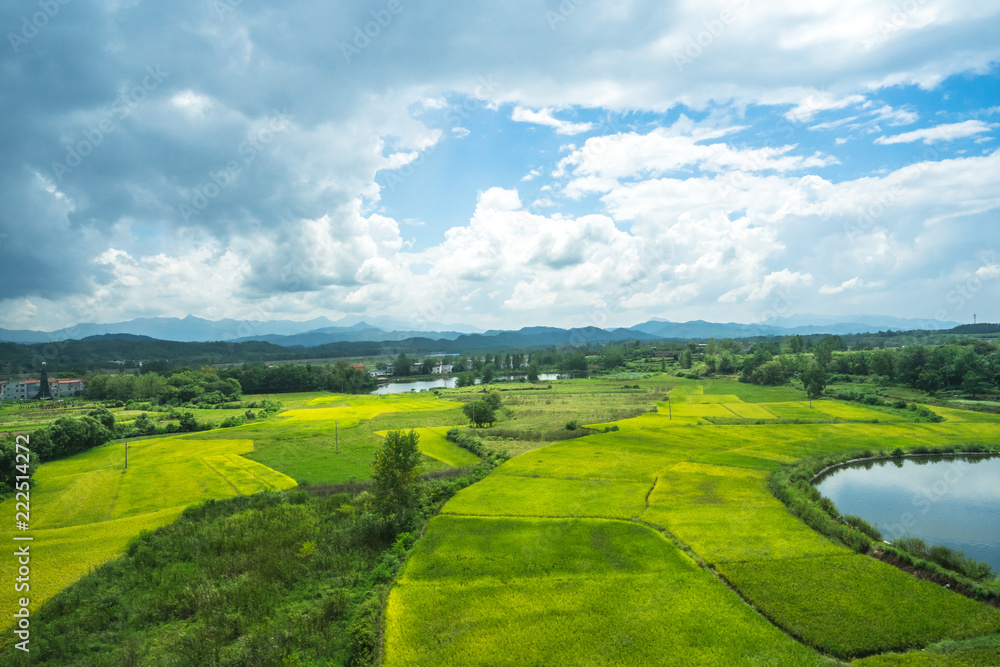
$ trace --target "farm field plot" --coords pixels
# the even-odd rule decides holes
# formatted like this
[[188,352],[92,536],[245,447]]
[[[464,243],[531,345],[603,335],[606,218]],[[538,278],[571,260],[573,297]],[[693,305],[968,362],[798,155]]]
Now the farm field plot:
[[[35,474],[35,485],[31,492],[32,571],[45,574],[31,581],[32,602],[37,605],[105,561],[117,556],[140,530],[151,530],[173,521],[185,507],[209,498],[222,498],[264,489],[287,489],[295,486],[295,480],[242,457],[254,448],[250,440],[221,440],[198,442],[181,436],[138,441],[129,446],[128,470],[124,470],[124,444],[109,444],[73,457],[41,465]],[[4,559],[0,571],[7,581],[13,580],[14,559]],[[0,614],[7,614],[13,601],[9,596],[0,600]],[[13,516],[15,499],[8,499],[0,507]],[[10,539],[14,533],[5,530],[0,537]]]
[[775,414],[766,409],[763,405],[752,403],[732,403],[730,402],[723,405],[737,417],[749,419],[759,419],[772,420],[777,418]]
[[646,483],[599,480],[572,480],[523,477],[504,475],[490,477],[477,484],[462,490],[444,507],[443,512],[449,514],[480,516],[525,516],[630,518],[639,516],[645,508],[645,498],[650,486]]
[[[442,516],[432,522],[388,600],[384,665],[493,664],[497,665],[662,664],[666,655],[673,664],[746,664],[748,658],[763,665],[823,665],[814,653],[777,630],[655,531],[632,523],[594,520],[475,519]],[[509,553],[506,563],[496,560],[495,554]],[[460,608],[459,617],[441,610]],[[488,548],[496,539],[501,550]]]
[[[661,594],[662,604],[650,610],[635,585],[655,586],[675,572],[649,571],[646,564],[607,571],[608,561],[589,557],[580,543],[586,530],[544,526],[582,517],[639,522],[660,529],[697,560],[689,565],[708,575],[712,567],[782,631],[780,637],[804,640],[800,664],[825,660],[809,646],[840,660],[924,646],[939,640],[979,636],[1000,631],[1000,612],[852,551],[813,531],[770,494],[767,482],[771,469],[802,458],[863,449],[996,443],[997,425],[955,418],[936,424],[906,422],[905,417],[832,401],[815,401],[812,409],[787,387],[776,390],[777,400],[753,402],[765,390],[754,386],[733,402],[742,384],[706,382],[703,386],[681,385],[671,394],[674,420],[663,409],[615,423],[620,430],[556,443],[507,462],[486,480],[457,494],[428,528],[391,596],[387,614],[386,665],[433,664],[442,654],[455,664],[475,663],[485,655],[496,656],[490,664],[546,664],[554,661],[558,644],[578,646],[581,664],[655,664],[648,651],[677,650],[675,664],[786,664],[754,647],[733,658],[731,642],[715,632],[717,597],[733,593],[712,576],[704,580],[705,588],[684,583],[686,593],[702,597],[706,644],[685,633],[685,601]],[[772,415],[766,424],[719,425],[690,423],[718,410]],[[607,627],[659,627],[640,641],[632,634],[607,649]],[[601,546],[622,541],[601,536],[592,539]],[[627,612],[621,599],[645,611]],[[776,422],[774,416],[807,423]]]
[[830,400],[815,400],[812,405],[815,410],[839,419],[853,421],[903,422],[905,418],[899,415],[867,408],[860,405]]
[[[419,428],[413,430],[419,435],[418,446],[422,454],[442,462],[447,466],[458,467],[478,463],[479,457],[447,440],[446,434],[450,427],[437,427],[435,428]],[[389,431],[376,431],[377,435],[384,437]]]
[[[301,484],[334,484],[369,478],[371,461],[381,441],[378,432],[401,428],[405,429],[452,426],[466,423],[459,404],[427,393],[374,396],[317,395],[317,393],[296,395],[291,404],[299,407],[279,413],[274,420],[266,422],[252,422],[238,427],[205,432],[189,436],[192,440],[207,441],[223,438],[245,438],[253,441],[254,449],[247,457],[292,478]],[[426,472],[444,469],[450,466],[434,458],[425,458]]]
[[714,404],[737,403],[743,403],[742,399],[738,396],[733,394],[692,394],[688,393],[683,396],[683,402],[690,404]]
[[736,415],[728,409],[721,402],[703,403],[696,403],[690,402],[673,404],[670,413],[679,418],[690,417],[709,418],[709,417],[732,418]]
[[897,651],[922,646],[946,637],[961,639],[1000,631],[1000,610],[965,598],[932,583],[918,579],[867,556],[851,554],[826,558],[784,559],[741,564],[733,563],[719,566],[720,572],[768,616],[794,635],[823,650],[843,658],[857,657],[889,650]]
[[808,403],[804,402],[778,402],[768,404],[767,410],[775,415],[780,419],[811,421],[832,421],[831,415],[829,415],[813,408],[810,408]]

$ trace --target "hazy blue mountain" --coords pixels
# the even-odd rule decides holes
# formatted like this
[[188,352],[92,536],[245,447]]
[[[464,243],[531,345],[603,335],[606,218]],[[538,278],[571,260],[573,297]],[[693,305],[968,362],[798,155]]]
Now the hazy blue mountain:
[[213,321],[191,316],[183,318],[140,318],[124,322],[105,324],[86,323],[51,332],[0,329],[0,342],[43,343],[122,335],[144,336],[159,340],[183,342],[227,341],[231,342],[264,341],[287,347],[309,347],[341,342],[395,342],[417,337],[433,340],[452,341],[471,336],[493,339],[483,345],[492,346],[499,344],[546,345],[579,342],[603,342],[631,337],[639,340],[721,338],[800,334],[843,334],[873,332],[882,330],[951,329],[960,323],[867,315],[836,317],[812,315],[798,315],[784,318],[773,318],[760,324],[716,323],[699,320],[680,323],[655,318],[628,328],[606,330],[593,327],[570,329],[542,326],[526,327],[516,331],[496,330],[482,331],[467,325],[453,325],[425,322],[408,322],[391,318],[364,319],[358,316],[348,316],[336,321],[321,317],[305,321],[280,320],[261,322],[228,319]]

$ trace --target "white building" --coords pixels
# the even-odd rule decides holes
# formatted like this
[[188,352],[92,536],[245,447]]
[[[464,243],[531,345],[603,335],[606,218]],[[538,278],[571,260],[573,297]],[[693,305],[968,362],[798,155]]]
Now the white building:
[[448,374],[452,373],[453,369],[453,365],[447,364],[443,364],[439,362],[437,365],[432,368],[432,373],[439,374]]
[[[13,380],[0,383],[0,397],[4,400],[28,400],[33,399],[38,395],[40,388],[40,380]],[[50,378],[48,382],[50,395],[54,398],[77,396],[82,395],[85,390],[85,382],[79,378],[69,379],[58,379]]]

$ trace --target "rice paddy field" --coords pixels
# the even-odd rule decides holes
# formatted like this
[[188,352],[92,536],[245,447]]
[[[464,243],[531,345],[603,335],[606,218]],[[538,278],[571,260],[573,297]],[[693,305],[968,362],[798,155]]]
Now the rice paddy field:
[[[254,448],[251,440],[193,441],[183,436],[142,440],[128,445],[128,469],[125,468],[125,444],[109,444],[67,459],[41,464],[35,474],[35,485],[31,491],[30,532],[16,534],[32,536],[30,596],[33,605],[39,605],[98,566],[124,552],[129,540],[144,530],[152,530],[174,521],[187,506],[212,498],[217,499],[269,489],[287,489],[297,485],[291,478],[244,457]],[[0,559],[0,573],[5,581],[13,581],[17,564],[14,558]],[[12,618],[14,597],[0,595],[0,617]],[[15,497],[0,504],[4,516],[14,517]],[[0,535],[9,545],[16,532],[8,528]]]
[[[495,428],[469,430],[514,455],[485,479],[458,492],[430,522],[408,558],[387,600],[382,656],[384,665],[838,665],[1000,664],[1000,611],[850,550],[813,531],[770,494],[767,477],[776,468],[803,458],[859,450],[1000,443],[1000,416],[934,407],[944,422],[919,423],[912,412],[873,409],[830,400],[808,402],[800,389],[653,375],[645,378],[580,380],[499,386],[504,406]],[[131,536],[172,522],[188,506],[206,500],[306,484],[329,484],[369,479],[371,459],[389,429],[416,429],[425,473],[473,464],[478,458],[445,438],[448,429],[465,425],[462,402],[481,397],[482,386],[431,393],[357,397],[319,393],[279,395],[286,411],[244,426],[134,442],[124,471],[124,444],[116,443],[39,467],[32,493],[32,601],[40,602],[123,551]],[[566,437],[571,425],[591,427],[584,437]],[[12,559],[0,559],[4,578],[13,577]],[[0,600],[0,613],[11,614],[7,598]],[[3,507],[13,517],[13,499]]]
[[[1000,418],[936,408],[946,421],[934,424],[909,422],[906,415],[828,400],[809,402],[791,387],[771,389],[726,382],[671,380],[675,387],[653,411],[618,421],[601,421],[593,427],[618,426],[619,430],[550,444],[509,460],[484,481],[459,492],[430,524],[388,599],[384,657],[385,665],[492,664],[835,664],[859,659],[860,664],[1000,664],[1000,611],[843,547],[809,528],[768,492],[767,477],[775,467],[803,458],[845,451],[1000,443]],[[933,648],[950,641],[949,650]]]

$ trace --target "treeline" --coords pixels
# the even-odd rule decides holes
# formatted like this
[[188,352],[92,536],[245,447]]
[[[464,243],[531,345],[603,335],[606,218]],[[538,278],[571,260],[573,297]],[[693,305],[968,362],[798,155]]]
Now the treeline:
[[[298,392],[325,390],[350,393],[367,393],[378,385],[369,375],[342,362],[333,365],[289,364],[267,367],[262,364],[246,364],[240,367],[218,369],[206,366],[198,370],[186,368],[136,374],[97,374],[88,379],[86,396],[95,400],[120,402],[126,404],[136,401],[148,401],[152,404],[161,406],[210,408],[215,407],[236,407],[244,392],[254,394]],[[155,364],[146,364],[145,368],[162,366]]]
[[975,395],[1000,391],[1000,347],[997,343],[976,339],[964,339],[951,344],[933,346],[912,345],[900,348],[849,350],[841,336],[829,336],[810,346],[806,340],[793,335],[782,344],[776,341],[764,341],[753,343],[744,355],[716,346],[710,347],[716,354],[706,352],[694,353],[687,347],[681,352],[679,363],[683,370],[692,369],[692,374],[738,374],[739,381],[763,385],[780,385],[817,367],[835,378],[850,381],[851,377],[860,377],[883,385],[896,384],[927,392],[954,391]]
[[0,436],[0,496],[10,494],[16,487],[16,476],[29,472],[31,475],[40,463],[68,457],[104,444],[114,438],[115,420],[113,414],[105,408],[98,408],[81,417],[62,417],[49,425],[35,430],[26,436],[29,455],[28,471],[17,468],[24,463],[22,458],[19,462],[16,457],[16,439],[14,435]]
[[164,375],[154,372],[147,372],[139,375],[127,374],[95,374],[87,380],[86,394],[88,398],[101,401],[108,400],[126,403],[134,401],[148,401],[156,405],[171,406],[211,406],[237,401],[241,398],[243,389],[239,381],[230,377],[225,377],[212,367],[204,367],[197,371],[185,368],[168,371]]
[[317,391],[324,390],[343,393],[368,393],[377,387],[377,381],[365,371],[349,365],[345,362],[341,361],[334,364],[317,365],[309,364],[291,364],[268,366],[261,364],[246,364],[241,367],[226,368],[219,371],[219,376],[236,383],[247,393],[258,394]]
[[873,375],[887,382],[900,384],[931,393],[943,390],[955,390],[974,395],[1000,390],[1000,346],[986,341],[970,339],[959,343],[935,347],[913,346],[897,349],[840,353],[834,356],[828,366],[832,372],[853,375]]

